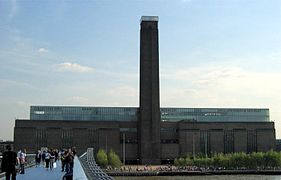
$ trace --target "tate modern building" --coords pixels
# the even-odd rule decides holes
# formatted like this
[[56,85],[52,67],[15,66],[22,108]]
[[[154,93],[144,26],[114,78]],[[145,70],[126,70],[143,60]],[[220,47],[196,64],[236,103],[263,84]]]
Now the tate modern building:
[[242,108],[160,108],[159,91],[159,63],[158,16],[142,16],[140,26],[140,82],[139,107],[98,107],[92,106],[88,107],[84,106],[30,106],[30,120],[23,120],[19,119],[15,120],[14,137],[15,149],[25,148],[29,152],[34,152],[42,147],[56,148],[60,149],[75,146],[80,154],[85,152],[88,147],[94,147],[96,151],[101,148],[107,151],[113,149],[123,160],[123,155],[127,163],[142,164],[157,164],[166,163],[178,157],[188,154],[201,154],[208,155],[216,153],[251,152],[267,151],[271,149],[275,149],[275,131],[274,122],[270,122],[269,109]]

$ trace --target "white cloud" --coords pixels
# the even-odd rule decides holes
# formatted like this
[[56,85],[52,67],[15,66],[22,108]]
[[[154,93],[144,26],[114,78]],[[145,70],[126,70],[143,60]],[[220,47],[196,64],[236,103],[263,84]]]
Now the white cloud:
[[9,20],[11,20],[18,12],[19,8],[18,4],[16,0],[11,0],[11,9],[8,16]]
[[136,87],[125,85],[120,85],[122,86],[117,86],[113,87],[110,89],[105,89],[103,94],[99,101],[104,103],[103,104],[106,106],[137,106],[138,102],[138,90]]
[[199,67],[182,70],[178,70],[173,73],[162,75],[161,88],[161,106],[184,107],[221,107],[269,108],[270,110],[270,119],[275,121],[276,129],[280,129],[277,132],[280,137],[281,122],[279,122],[281,115],[280,109],[281,105],[281,98],[280,94],[281,90],[281,72],[263,72],[247,71],[241,68],[233,66],[223,66],[217,67],[213,66],[209,67],[205,66],[203,67]]
[[57,64],[56,67],[58,71],[67,71],[80,73],[89,72],[93,72],[94,70],[94,68],[80,65],[75,63],[67,62],[63,62],[65,63]]
[[32,90],[30,89],[36,90],[40,90],[39,88],[31,84],[24,82],[17,81],[13,80],[5,79],[0,79],[0,92],[3,91],[9,91],[11,89],[27,89]]
[[49,52],[48,51],[48,49],[44,48],[40,48],[39,47],[38,52],[43,53]]
[[17,101],[16,104],[18,106],[25,109],[29,110],[30,105],[31,103],[23,101]]
[[88,98],[79,96],[73,96],[66,99],[66,100],[69,104],[80,105],[85,105],[90,104],[90,102]]
[[280,109],[281,105],[281,98],[280,94],[281,90],[281,72],[265,72],[249,71],[236,66],[204,66],[182,70],[177,70],[173,73],[161,75],[163,79],[161,82],[161,106],[184,107],[219,107],[264,108],[269,108],[270,112],[270,119],[275,122],[275,127],[277,130],[277,136],[280,137],[281,133],[281,121],[280,123],[281,115]]
[[193,0],[181,0],[181,2],[186,3],[188,3],[192,1]]
[[[267,107],[279,97],[278,93],[281,91],[281,84],[276,82],[281,82],[281,73],[270,73],[252,72],[246,71],[238,67],[198,67],[184,70],[179,70],[172,73],[163,75],[163,99],[163,104],[182,104],[183,106],[196,104],[200,106],[200,104],[204,106],[263,106]],[[173,102],[172,98],[176,96],[177,101]]]
[[111,96],[117,96],[123,98],[130,97],[134,97],[134,98],[138,96],[138,90],[130,86],[119,86],[121,87],[116,87],[107,91],[107,94]]

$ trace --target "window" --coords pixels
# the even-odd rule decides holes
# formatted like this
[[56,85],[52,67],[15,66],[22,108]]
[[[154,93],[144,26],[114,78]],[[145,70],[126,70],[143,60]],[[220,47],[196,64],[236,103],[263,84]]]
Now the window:
[[45,114],[45,112],[43,111],[34,111],[34,114]]
[[178,144],[179,143],[178,139],[161,139],[161,144]]

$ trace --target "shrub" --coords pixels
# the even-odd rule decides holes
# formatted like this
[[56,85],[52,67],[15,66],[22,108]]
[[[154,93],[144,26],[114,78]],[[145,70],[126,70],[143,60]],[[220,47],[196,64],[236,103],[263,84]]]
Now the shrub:
[[96,160],[97,164],[98,164],[102,167],[104,168],[105,167],[108,165],[108,159],[107,155],[103,149],[99,149],[99,150],[96,156]]
[[108,164],[115,168],[120,168],[122,164],[122,163],[118,155],[112,150],[110,150],[108,154]]

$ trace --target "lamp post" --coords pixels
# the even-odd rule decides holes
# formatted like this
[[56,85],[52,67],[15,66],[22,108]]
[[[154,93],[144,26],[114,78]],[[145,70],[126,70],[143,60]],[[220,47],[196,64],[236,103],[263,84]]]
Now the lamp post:
[[107,154],[107,134],[106,136],[106,140],[105,138],[106,144],[106,148],[105,146],[106,152]]
[[204,135],[205,143],[205,156],[207,159],[208,154],[207,156],[207,140],[208,136],[206,132]]
[[139,160],[141,159],[137,158],[137,167],[136,171],[139,171]]
[[195,143],[194,132],[192,135],[192,147],[193,159],[195,156]]
[[123,164],[125,167],[125,133],[123,131]]

